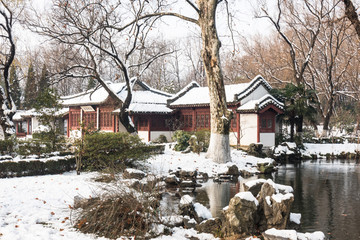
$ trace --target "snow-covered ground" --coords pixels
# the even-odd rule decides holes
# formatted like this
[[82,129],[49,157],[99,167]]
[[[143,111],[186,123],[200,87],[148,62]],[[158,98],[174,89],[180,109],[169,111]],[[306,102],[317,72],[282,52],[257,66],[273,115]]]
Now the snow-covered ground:
[[[88,198],[95,195],[104,185],[93,180],[99,173],[83,173],[77,176],[75,172],[71,172],[58,175],[53,175],[0,179],[0,240],[22,240],[75,239],[79,240],[92,239],[106,239],[104,238],[98,238],[93,235],[81,233],[72,227],[74,223],[72,221],[72,208],[74,197],[77,196]],[[229,166],[236,164],[241,169],[246,169],[250,172],[256,172],[256,163],[262,159],[246,155],[244,152],[234,150],[232,153],[233,162],[226,164],[217,164],[206,158],[203,153],[199,155],[191,153],[184,154],[170,150],[168,145],[164,154],[154,156],[149,159],[149,170],[158,175],[167,175],[169,170],[175,170],[179,167],[185,170],[197,170],[201,172],[206,172],[210,177],[220,173],[226,172]],[[174,232],[172,237],[164,237],[156,239],[188,239],[187,237],[194,236],[200,239],[213,239],[212,235],[206,234],[200,234],[193,230],[187,230],[180,228],[173,228]]]
[[[92,239],[103,239],[90,234],[84,234],[74,229],[72,220],[74,220],[72,209],[74,197],[79,196],[87,198],[94,195],[104,187],[104,183],[98,183],[93,180],[99,173],[84,173],[78,175],[74,172],[64,174],[14,178],[4,179],[0,179],[0,240],[22,240],[75,239],[79,240]],[[204,152],[199,155],[194,153],[184,154],[172,151],[167,144],[164,154],[153,156],[148,160],[149,171],[157,175],[166,176],[170,170],[174,171],[180,168],[184,170],[196,170],[207,173],[210,177],[227,171],[229,166],[235,165],[241,170],[245,170],[249,172],[257,172],[256,164],[265,160],[248,155],[241,151],[232,150],[232,162],[225,164],[217,164],[206,158]],[[201,239],[215,239],[212,235],[206,234],[200,234],[191,229],[173,228],[173,235],[160,237],[156,239],[187,239],[191,236]],[[320,146],[311,146],[307,149],[321,149],[324,147],[328,152],[329,147],[322,145]],[[343,145],[342,150],[347,149],[349,145]],[[270,158],[265,161],[272,161]]]
[[71,215],[74,196],[82,196],[87,198],[93,195],[95,190],[99,187],[99,184],[95,184],[91,179],[95,177],[98,173],[84,173],[79,176],[74,172],[58,175],[49,175],[41,176],[0,179],[0,239],[9,240],[24,240],[73,239],[82,240],[95,238],[91,235],[86,235],[79,232],[72,228]]
[[319,144],[305,143],[304,145],[306,149],[303,153],[303,154],[308,155],[322,155],[331,154],[338,155],[343,152],[348,153],[352,153],[359,152],[360,150],[360,144],[350,143],[336,144]]
[[174,171],[180,168],[183,170],[190,171],[197,170],[200,172],[208,173],[209,177],[213,177],[220,173],[225,173],[231,165],[235,165],[241,170],[245,170],[249,172],[254,173],[258,172],[256,167],[258,162],[273,162],[273,160],[269,158],[263,159],[248,155],[244,152],[239,150],[232,150],[231,155],[232,161],[225,164],[218,164],[213,162],[209,159],[205,158],[205,153],[200,153],[200,155],[195,153],[191,153],[183,154],[183,153],[174,151],[170,149],[170,144],[168,144],[165,149],[164,154],[156,155],[149,159],[149,170],[155,174],[163,176],[168,175],[169,170]]

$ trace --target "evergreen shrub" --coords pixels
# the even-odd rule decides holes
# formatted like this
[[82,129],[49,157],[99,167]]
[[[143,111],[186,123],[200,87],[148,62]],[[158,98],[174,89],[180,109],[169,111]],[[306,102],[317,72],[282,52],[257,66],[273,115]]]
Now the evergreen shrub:
[[82,165],[84,169],[92,171],[108,169],[118,171],[122,170],[125,166],[136,167],[142,161],[148,158],[152,151],[154,150],[151,146],[145,145],[137,135],[132,135],[128,133],[105,133],[101,132],[87,135],[84,136],[84,145]]
[[181,130],[179,130],[175,132],[173,136],[173,140],[177,142],[174,148],[175,151],[184,151],[189,145],[189,141],[192,135],[195,135],[197,140],[198,144],[202,146],[202,151],[207,151],[210,141],[210,131],[206,130],[201,130],[194,132],[188,132]]
[[190,133],[182,130],[178,130],[177,132],[176,130],[173,136],[173,140],[177,142],[174,148],[175,151],[183,151],[189,146],[189,142],[191,135]]
[[26,161],[12,162],[8,161],[0,162],[0,178],[13,177],[30,176],[50,174],[57,174],[61,173],[75,169],[75,158],[68,158],[70,159],[65,159],[54,161],[56,160],[51,160],[44,162],[36,160],[37,161]]
[[4,155],[13,153],[15,145],[15,140],[13,139],[3,139],[5,140],[0,140],[0,151],[1,155]]

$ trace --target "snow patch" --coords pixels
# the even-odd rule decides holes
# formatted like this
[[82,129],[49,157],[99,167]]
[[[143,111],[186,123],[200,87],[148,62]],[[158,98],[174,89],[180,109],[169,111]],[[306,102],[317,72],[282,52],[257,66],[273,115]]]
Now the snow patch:
[[294,224],[298,224],[298,226],[301,222],[301,214],[299,213],[290,213],[290,221],[296,223]]
[[251,192],[241,192],[237,194],[236,193],[235,197],[238,197],[247,201],[249,201],[254,202],[257,207],[259,204],[258,200],[255,198]]
[[208,219],[212,218],[212,215],[210,211],[203,205],[199,203],[196,203],[194,204],[195,210],[198,216],[204,219]]

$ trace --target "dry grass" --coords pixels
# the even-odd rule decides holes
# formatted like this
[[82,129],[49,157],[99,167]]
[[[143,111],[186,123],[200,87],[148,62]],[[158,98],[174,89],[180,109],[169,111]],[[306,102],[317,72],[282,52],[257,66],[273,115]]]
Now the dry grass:
[[159,201],[149,196],[142,196],[140,201],[138,194],[131,192],[120,191],[116,193],[98,198],[94,198],[83,201],[78,207],[78,217],[75,226],[77,228],[84,233],[91,233],[113,239],[123,236],[136,236],[138,239],[144,237],[149,230],[152,222],[157,221],[156,211]]

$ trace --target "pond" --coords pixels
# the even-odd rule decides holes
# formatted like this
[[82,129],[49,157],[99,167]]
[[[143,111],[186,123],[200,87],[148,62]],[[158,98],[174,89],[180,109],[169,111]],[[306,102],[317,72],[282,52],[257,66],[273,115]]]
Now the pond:
[[[307,161],[295,164],[288,164],[280,166],[279,171],[267,177],[272,179],[277,183],[288,185],[294,187],[294,196],[295,198],[291,212],[302,214],[300,232],[306,232],[323,231],[328,238],[341,240],[346,239],[360,239],[360,165],[357,161],[339,160],[318,160],[316,161]],[[210,180],[195,192],[196,201],[201,203],[208,207],[214,216],[219,216],[222,208],[228,205],[229,201],[236,193],[240,191],[244,182],[257,178],[257,176],[250,179],[239,178],[239,181],[235,183],[215,183]]]

